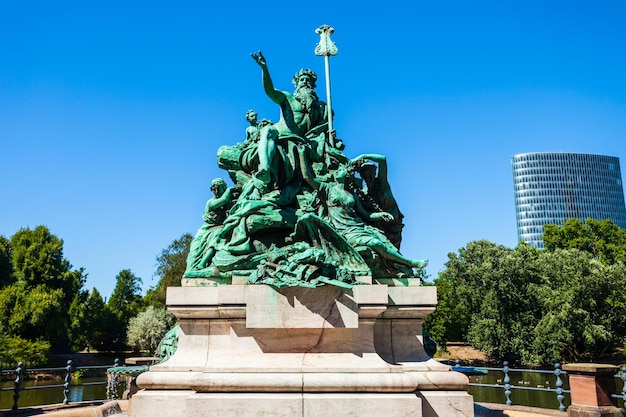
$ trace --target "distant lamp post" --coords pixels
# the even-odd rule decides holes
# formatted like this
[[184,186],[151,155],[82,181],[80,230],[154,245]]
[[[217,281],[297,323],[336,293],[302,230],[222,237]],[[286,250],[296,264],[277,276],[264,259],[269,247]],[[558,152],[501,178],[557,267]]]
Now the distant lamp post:
[[330,75],[330,62],[329,57],[332,56],[337,55],[338,50],[334,42],[330,39],[330,35],[334,32],[334,28],[328,25],[322,25],[314,31],[320,35],[320,40],[315,49],[315,54],[318,56],[324,56],[325,65],[326,88],[328,111],[328,119],[329,139],[331,146],[335,147],[335,138],[333,132],[332,107]]

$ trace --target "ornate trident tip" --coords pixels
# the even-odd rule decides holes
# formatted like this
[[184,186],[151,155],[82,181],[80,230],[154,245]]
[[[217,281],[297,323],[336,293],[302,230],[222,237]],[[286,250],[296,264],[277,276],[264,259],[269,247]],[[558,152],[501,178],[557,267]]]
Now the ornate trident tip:
[[328,25],[323,25],[315,30],[316,34],[320,34],[320,42],[316,46],[315,50],[315,54],[319,56],[333,56],[338,54],[338,50],[334,42],[330,39],[330,35],[334,32],[334,28]]

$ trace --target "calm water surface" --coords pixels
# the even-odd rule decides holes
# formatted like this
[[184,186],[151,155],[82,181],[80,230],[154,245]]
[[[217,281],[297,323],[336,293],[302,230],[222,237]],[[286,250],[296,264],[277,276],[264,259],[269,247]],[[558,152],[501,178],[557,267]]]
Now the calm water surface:
[[[556,377],[554,374],[530,372],[509,372],[512,388],[511,400],[514,405],[520,405],[538,407],[558,410],[559,406],[556,392],[552,391],[542,391],[531,389],[534,388],[556,389]],[[502,371],[493,371],[491,369],[487,375],[470,377],[470,383],[496,384],[500,387],[478,387],[470,386],[468,392],[474,396],[474,401],[478,402],[499,403],[503,404],[507,401],[504,392],[504,375]],[[564,390],[569,390],[567,376],[561,375]],[[567,407],[570,403],[570,397],[569,393],[564,393],[565,399],[563,404]]]

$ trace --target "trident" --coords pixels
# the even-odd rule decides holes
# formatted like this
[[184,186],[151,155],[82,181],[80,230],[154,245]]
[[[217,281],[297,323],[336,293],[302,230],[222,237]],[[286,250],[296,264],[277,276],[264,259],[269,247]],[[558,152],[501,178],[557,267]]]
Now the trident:
[[315,48],[315,54],[318,56],[324,56],[325,65],[326,88],[328,111],[328,118],[329,140],[332,147],[335,148],[335,139],[333,133],[332,108],[331,97],[330,70],[330,66],[329,57],[337,54],[338,50],[335,44],[331,41],[330,36],[334,31],[334,29],[328,25],[322,25],[314,31],[320,35],[320,41]]

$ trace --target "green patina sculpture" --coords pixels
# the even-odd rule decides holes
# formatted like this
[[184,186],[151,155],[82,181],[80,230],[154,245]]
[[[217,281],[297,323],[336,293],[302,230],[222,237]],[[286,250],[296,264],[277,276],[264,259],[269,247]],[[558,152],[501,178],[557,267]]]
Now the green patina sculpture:
[[176,352],[178,343],[180,326],[177,324],[165,334],[156,349],[155,356],[160,357],[159,363],[165,362],[167,360]]
[[[377,220],[373,222],[374,226],[382,230],[397,249],[400,249],[402,237],[402,230],[404,226],[402,222],[404,217],[400,210],[391,190],[387,177],[387,164],[385,155],[371,154],[363,154],[351,160],[351,163],[355,165],[365,185],[365,189],[355,186],[350,188],[360,199],[365,209],[371,212],[380,211],[386,212],[391,214],[393,218],[389,221],[381,220]],[[378,162],[378,167],[374,164],[367,161]]]
[[228,211],[232,206],[235,189],[234,187],[228,188],[226,183],[222,178],[217,178],[212,181],[210,189],[214,193],[214,197],[208,200],[206,204],[203,216],[204,223],[192,241],[187,259],[187,267],[186,276],[205,276],[213,271],[207,271],[216,252],[220,246],[221,239],[219,238],[219,234],[227,217]]
[[[390,222],[394,220],[393,215],[385,211],[371,212],[366,211],[357,195],[352,193],[348,184],[354,184],[354,167],[350,165],[340,165],[334,172],[333,179],[325,182],[320,181],[311,173],[304,151],[304,147],[300,145],[298,149],[303,177],[310,186],[318,192],[317,196],[319,208],[318,213],[332,225],[336,231],[344,237],[352,247],[366,246],[385,260],[409,267],[422,268],[427,262],[420,260],[413,260],[402,255],[379,228],[366,224],[366,221],[372,223],[380,221]],[[304,215],[299,221],[303,221],[308,216]]]
[[[234,276],[246,276],[248,283],[264,283],[276,286],[296,285],[310,287],[328,284],[349,287],[361,276],[371,275],[378,277],[416,276],[414,268],[421,269],[428,262],[407,258],[399,252],[403,218],[387,180],[387,163],[384,155],[366,154],[350,159],[343,153],[344,145],[329,126],[332,122],[332,110],[315,93],[317,75],[309,69],[300,70],[294,77],[295,92],[275,90],[264,55],[260,51],[251,56],[261,69],[263,87],[269,98],[280,107],[280,119],[276,124],[265,118],[257,123],[257,113],[250,109],[245,115],[250,125],[245,129],[245,140],[232,146],[223,146],[217,151],[218,166],[227,171],[235,186],[228,188],[223,179],[213,180],[211,187],[214,197],[207,202],[203,216],[204,222],[191,243],[185,277],[221,280]],[[321,33],[322,39],[327,39],[333,28],[323,26],[326,32]],[[327,80],[327,95],[330,90]]]

